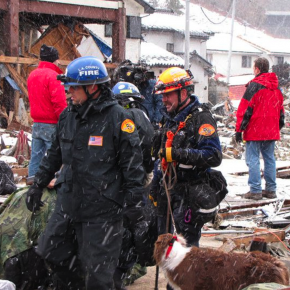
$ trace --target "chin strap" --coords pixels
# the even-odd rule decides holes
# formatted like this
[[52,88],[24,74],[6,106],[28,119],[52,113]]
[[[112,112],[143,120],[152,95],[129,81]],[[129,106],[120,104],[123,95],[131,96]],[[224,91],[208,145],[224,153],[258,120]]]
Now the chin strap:
[[86,86],[82,86],[84,91],[85,92],[88,99],[89,100],[93,98],[97,93],[101,91],[101,87],[102,86],[98,85],[98,89],[94,92],[90,94],[88,91]]
[[178,112],[181,107],[185,104],[190,97],[187,92],[187,97],[182,103],[181,100],[181,90],[182,89],[178,90],[178,105],[176,109],[176,112]]

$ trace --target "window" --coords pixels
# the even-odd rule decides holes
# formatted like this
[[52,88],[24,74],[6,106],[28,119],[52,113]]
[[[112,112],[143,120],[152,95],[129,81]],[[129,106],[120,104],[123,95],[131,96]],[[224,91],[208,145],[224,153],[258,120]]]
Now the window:
[[136,16],[127,16],[127,38],[140,39],[141,39],[141,18]]
[[277,64],[280,65],[284,63],[284,57],[277,57]]
[[174,52],[174,44],[172,43],[167,43],[166,46],[166,50],[170,52]]
[[111,23],[107,24],[105,24],[105,37],[112,37],[112,28],[113,24]]
[[250,68],[252,63],[252,59],[251,56],[242,56],[242,67],[245,68]]

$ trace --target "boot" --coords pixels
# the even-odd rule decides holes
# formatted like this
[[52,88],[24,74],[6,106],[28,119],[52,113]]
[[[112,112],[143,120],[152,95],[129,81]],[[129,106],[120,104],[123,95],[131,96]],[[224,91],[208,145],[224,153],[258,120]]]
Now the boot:
[[271,199],[277,198],[276,192],[275,191],[271,191],[263,190],[262,192],[262,196],[266,198]]
[[262,197],[262,193],[255,193],[250,192],[246,193],[244,196],[243,194],[243,198],[247,199],[260,200],[261,200],[263,196]]

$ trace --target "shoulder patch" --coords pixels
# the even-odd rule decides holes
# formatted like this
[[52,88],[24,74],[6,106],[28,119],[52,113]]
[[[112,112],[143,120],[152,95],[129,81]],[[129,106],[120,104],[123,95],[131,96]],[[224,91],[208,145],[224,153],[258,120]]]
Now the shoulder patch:
[[133,121],[129,119],[127,119],[123,121],[121,125],[121,130],[128,133],[133,133],[135,130],[135,125]]
[[206,136],[210,136],[215,132],[215,128],[210,124],[203,124],[199,129],[198,133],[201,135]]

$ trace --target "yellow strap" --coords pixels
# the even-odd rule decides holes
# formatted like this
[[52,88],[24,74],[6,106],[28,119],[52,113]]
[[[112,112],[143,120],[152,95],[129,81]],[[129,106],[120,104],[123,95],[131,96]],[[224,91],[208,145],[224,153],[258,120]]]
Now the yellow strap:
[[172,147],[168,147],[170,148],[166,148],[166,161],[168,162],[172,162],[173,161],[172,158]]

